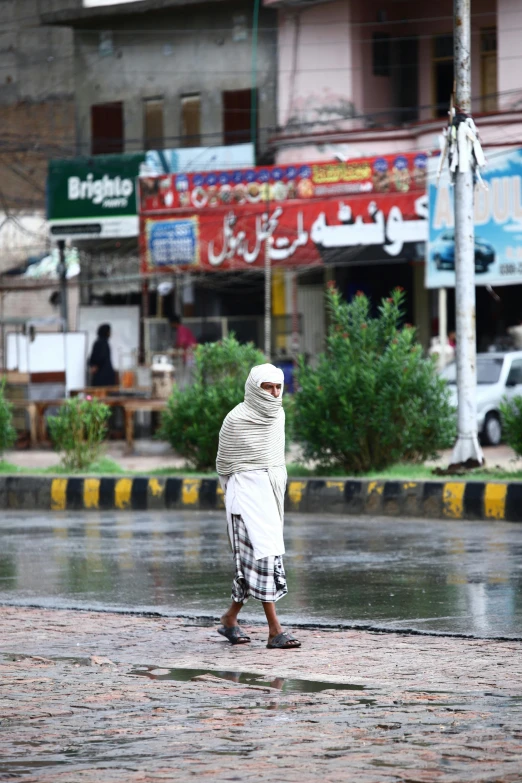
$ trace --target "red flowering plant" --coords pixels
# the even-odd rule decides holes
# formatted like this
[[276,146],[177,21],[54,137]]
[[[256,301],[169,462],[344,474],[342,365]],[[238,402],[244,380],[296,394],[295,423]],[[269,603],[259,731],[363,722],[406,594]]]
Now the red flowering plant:
[[47,420],[51,439],[56,450],[62,452],[62,463],[65,468],[72,471],[78,471],[87,470],[100,456],[102,445],[107,433],[107,423],[110,416],[110,407],[98,400],[89,396],[85,399],[75,398],[69,399],[60,407],[57,416],[49,416]]
[[399,461],[412,460],[422,461],[451,445],[455,434],[455,415],[449,401],[446,384],[439,377],[433,360],[425,356],[421,345],[417,342],[415,328],[402,326],[405,293],[397,288],[378,306],[377,315],[373,317],[370,301],[360,292],[348,303],[343,300],[338,290],[332,287],[326,293],[330,324],[325,350],[314,367],[300,361],[298,369],[298,390],[294,396],[294,435],[304,448],[305,456],[315,461],[322,472],[340,468],[350,475],[383,469]]

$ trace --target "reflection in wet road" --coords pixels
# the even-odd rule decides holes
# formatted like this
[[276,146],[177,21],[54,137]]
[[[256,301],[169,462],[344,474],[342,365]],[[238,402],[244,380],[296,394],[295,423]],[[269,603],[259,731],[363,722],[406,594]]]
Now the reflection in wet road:
[[[281,617],[288,623],[358,623],[386,628],[492,636],[522,636],[522,527],[517,524],[340,517],[329,516],[287,515],[285,526],[286,549],[285,564],[291,593],[278,604]],[[0,525],[0,602],[79,607],[148,610],[167,614],[220,615],[229,598],[233,567],[222,513],[91,512],[71,514],[40,514],[4,513]],[[245,609],[245,618],[262,619],[261,607],[250,602]]]

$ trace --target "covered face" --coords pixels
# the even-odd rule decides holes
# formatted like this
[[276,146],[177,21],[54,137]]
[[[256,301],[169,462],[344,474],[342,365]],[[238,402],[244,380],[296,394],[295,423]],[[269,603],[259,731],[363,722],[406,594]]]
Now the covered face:
[[[277,416],[282,404],[282,400],[284,385],[284,376],[282,370],[269,363],[256,366],[251,369],[245,385],[245,403],[258,412],[270,417]],[[260,387],[264,383],[281,384],[281,393],[277,398]]]

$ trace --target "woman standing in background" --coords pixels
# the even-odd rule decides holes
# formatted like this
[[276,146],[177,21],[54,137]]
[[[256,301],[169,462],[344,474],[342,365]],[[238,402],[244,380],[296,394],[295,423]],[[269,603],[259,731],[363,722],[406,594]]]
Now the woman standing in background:
[[93,346],[89,360],[89,364],[91,375],[91,386],[111,386],[115,385],[116,379],[116,374],[112,365],[111,356],[111,351],[109,343],[109,339],[111,335],[111,328],[110,324],[103,324],[99,326],[97,333],[98,337]]

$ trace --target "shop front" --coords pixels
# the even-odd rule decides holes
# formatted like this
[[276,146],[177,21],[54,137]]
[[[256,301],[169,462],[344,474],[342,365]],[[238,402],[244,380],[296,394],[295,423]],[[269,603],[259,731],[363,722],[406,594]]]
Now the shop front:
[[141,268],[144,282],[158,274],[172,280],[172,297],[167,307],[189,320],[198,334],[218,337],[231,331],[264,347],[264,290],[268,272],[271,287],[272,357],[291,361],[296,352],[304,352],[312,360],[323,347],[325,330],[324,283],[333,279],[348,299],[358,290],[366,291],[375,302],[399,284],[406,290],[409,310],[406,317],[414,323],[419,310],[426,321],[429,316],[425,300],[423,258],[427,234],[426,155],[420,153],[343,162],[268,167],[189,174],[139,177]]

